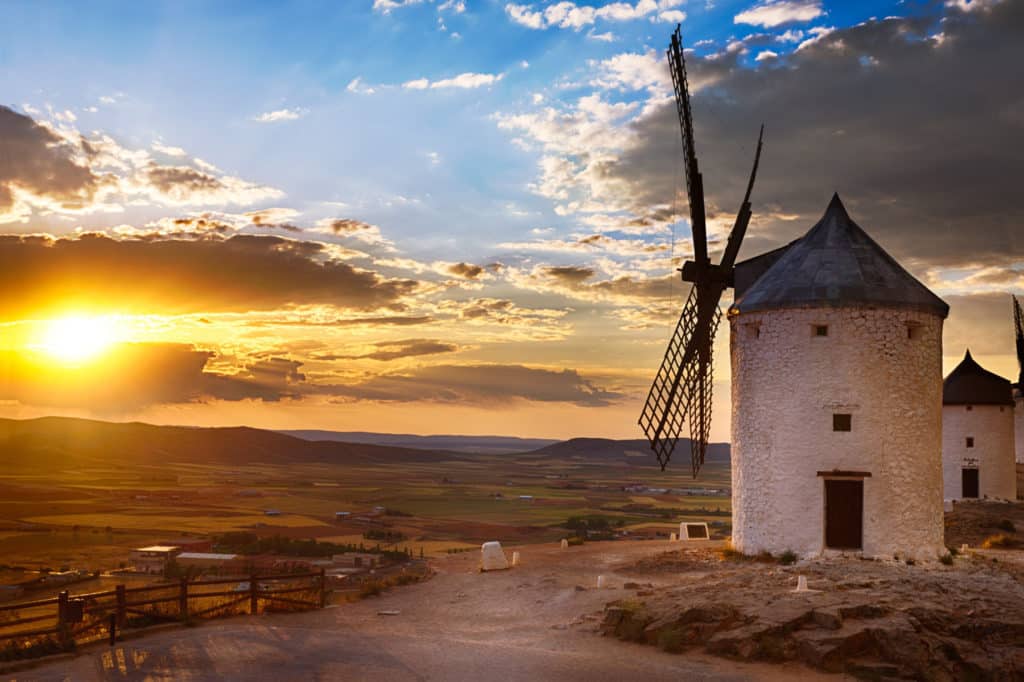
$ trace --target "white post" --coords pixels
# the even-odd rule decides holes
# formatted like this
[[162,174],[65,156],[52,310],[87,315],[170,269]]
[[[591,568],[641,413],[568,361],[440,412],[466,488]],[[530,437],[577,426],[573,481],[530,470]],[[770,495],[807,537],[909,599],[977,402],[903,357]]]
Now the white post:
[[517,550],[512,553],[512,566],[516,566],[519,565],[520,561],[520,554]]
[[560,545],[561,549],[567,549],[568,547],[568,540],[564,538],[561,541]]

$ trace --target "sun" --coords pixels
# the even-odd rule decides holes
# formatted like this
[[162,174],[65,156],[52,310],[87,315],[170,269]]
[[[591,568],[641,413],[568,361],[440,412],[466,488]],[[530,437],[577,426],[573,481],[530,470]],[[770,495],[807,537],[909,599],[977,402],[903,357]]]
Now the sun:
[[42,349],[51,356],[64,361],[77,362],[89,360],[101,354],[115,342],[115,321],[107,317],[65,317],[49,321],[46,325],[41,345]]

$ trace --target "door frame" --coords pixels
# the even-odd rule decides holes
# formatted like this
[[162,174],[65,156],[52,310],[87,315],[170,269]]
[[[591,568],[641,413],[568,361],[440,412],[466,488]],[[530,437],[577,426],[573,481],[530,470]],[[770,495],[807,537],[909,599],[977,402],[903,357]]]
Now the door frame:
[[[867,488],[865,479],[872,478],[872,473],[867,471],[843,470],[836,469],[829,471],[818,471],[816,476],[822,479],[821,492],[821,544],[822,552],[849,553],[862,553],[864,549],[866,536],[866,526],[865,522],[866,510]],[[827,484],[828,480],[851,481],[859,481],[861,485],[861,531],[860,548],[832,548],[827,543],[828,518],[827,513]]]

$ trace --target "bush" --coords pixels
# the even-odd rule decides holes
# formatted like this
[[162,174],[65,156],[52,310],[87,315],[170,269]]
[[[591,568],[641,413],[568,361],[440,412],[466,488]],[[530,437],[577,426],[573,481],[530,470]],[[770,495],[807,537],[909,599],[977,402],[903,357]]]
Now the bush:
[[952,565],[954,562],[953,555],[952,553],[948,553],[940,557],[940,562],[945,565]]
[[1013,533],[1017,531],[1014,524],[1010,519],[1003,519],[995,526],[998,528],[1009,533]]
[[792,550],[787,550],[780,555],[778,560],[780,564],[785,565],[790,565],[794,564],[797,560],[797,556]]
[[580,536],[572,536],[567,539],[568,545],[571,546],[577,546],[585,544],[585,538]]
[[1001,533],[999,534],[993,535],[985,539],[982,544],[982,548],[987,549],[1001,549],[1013,547],[1016,543],[1006,534]]
[[657,646],[664,651],[671,653],[682,653],[684,646],[684,634],[681,628],[674,626],[663,629],[658,633],[657,642]]

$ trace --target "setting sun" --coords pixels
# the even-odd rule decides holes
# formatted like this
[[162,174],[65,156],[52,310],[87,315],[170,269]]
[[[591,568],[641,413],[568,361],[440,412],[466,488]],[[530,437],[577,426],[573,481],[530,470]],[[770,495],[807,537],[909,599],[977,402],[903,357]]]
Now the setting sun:
[[101,317],[66,317],[50,321],[46,326],[41,347],[47,353],[60,360],[76,362],[90,359],[104,352],[115,341],[115,324],[111,318]]

